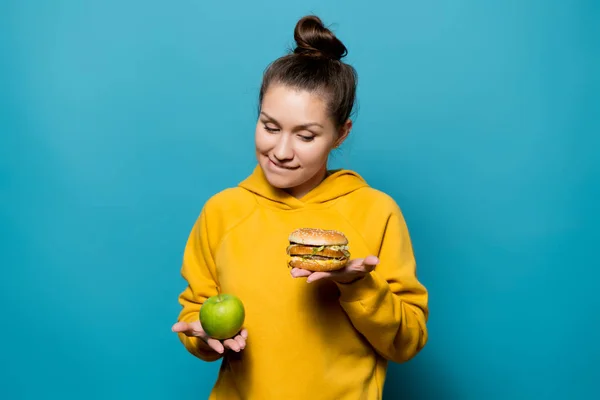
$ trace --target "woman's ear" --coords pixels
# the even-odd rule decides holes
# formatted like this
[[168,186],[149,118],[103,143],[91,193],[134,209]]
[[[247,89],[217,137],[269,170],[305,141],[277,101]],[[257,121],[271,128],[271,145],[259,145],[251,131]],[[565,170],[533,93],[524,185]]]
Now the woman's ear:
[[348,136],[352,128],[353,124],[351,119],[348,119],[343,125],[340,129],[338,133],[338,137],[334,145],[334,149],[340,146],[345,140]]

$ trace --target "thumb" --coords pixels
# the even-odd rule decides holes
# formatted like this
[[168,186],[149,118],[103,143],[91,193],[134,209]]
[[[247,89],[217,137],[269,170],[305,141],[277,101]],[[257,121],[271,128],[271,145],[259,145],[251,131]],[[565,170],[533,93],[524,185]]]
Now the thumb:
[[370,255],[372,256],[367,256],[363,261],[363,266],[364,266],[366,270],[371,271],[379,264],[379,260],[378,257],[374,256]]
[[195,321],[190,323],[184,321],[180,321],[173,325],[172,330],[174,332],[183,333],[188,336],[196,336],[201,337],[204,335],[204,331],[202,330],[201,325],[199,321]]
[[184,332],[189,330],[189,324],[186,322],[181,321],[176,323],[172,326],[172,331],[175,332]]

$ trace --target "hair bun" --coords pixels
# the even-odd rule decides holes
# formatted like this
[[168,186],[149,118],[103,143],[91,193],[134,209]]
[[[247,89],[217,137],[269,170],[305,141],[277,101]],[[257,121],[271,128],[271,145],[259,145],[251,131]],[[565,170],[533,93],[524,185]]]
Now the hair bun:
[[312,15],[301,18],[296,25],[294,32],[294,38],[296,42],[296,47],[293,53],[303,55],[326,58],[326,59],[339,60],[347,55],[347,50],[344,44],[327,28],[323,24],[319,17]]

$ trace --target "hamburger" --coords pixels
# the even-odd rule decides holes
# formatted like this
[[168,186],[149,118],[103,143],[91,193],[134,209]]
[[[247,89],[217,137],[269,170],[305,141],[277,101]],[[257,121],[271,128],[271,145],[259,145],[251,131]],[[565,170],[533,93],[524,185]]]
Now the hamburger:
[[293,268],[299,268],[315,272],[320,271],[332,271],[340,269],[346,266],[350,257],[350,253],[348,250],[348,240],[344,234],[338,231],[310,228],[301,228],[292,232],[289,236],[289,244],[286,250],[288,257],[288,265]]

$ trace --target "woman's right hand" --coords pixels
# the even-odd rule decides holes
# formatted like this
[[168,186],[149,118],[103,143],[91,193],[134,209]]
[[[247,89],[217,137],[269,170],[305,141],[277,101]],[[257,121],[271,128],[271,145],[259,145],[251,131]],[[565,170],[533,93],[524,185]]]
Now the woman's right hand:
[[244,349],[246,345],[246,341],[248,334],[246,329],[242,329],[239,334],[232,338],[221,341],[210,337],[206,333],[203,329],[200,321],[196,321],[189,323],[181,321],[173,325],[172,330],[173,332],[182,333],[190,337],[198,337],[208,344],[212,349],[221,354],[227,349],[230,349],[236,352],[238,352]]

